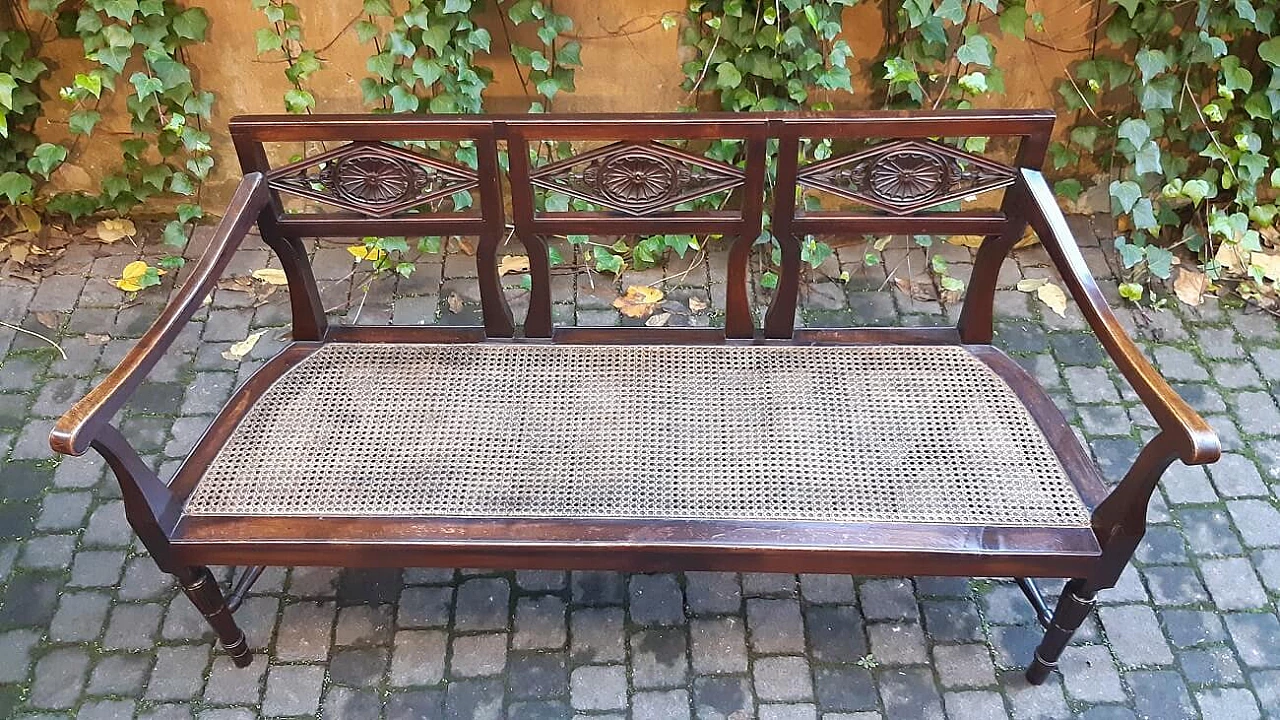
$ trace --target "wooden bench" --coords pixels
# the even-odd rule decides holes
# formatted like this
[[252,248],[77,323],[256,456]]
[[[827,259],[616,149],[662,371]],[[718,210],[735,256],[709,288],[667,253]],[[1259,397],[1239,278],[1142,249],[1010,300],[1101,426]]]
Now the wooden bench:
[[[232,119],[231,131],[245,176],[206,251],[159,318],[112,373],[59,421],[50,440],[60,454],[101,453],[118,477],[129,522],[162,570],[174,575],[240,667],[252,656],[231,614],[264,565],[301,565],[748,571],[877,575],[1011,576],[1017,578],[1047,629],[1026,676],[1042,683],[1102,589],[1113,587],[1144,533],[1147,502],[1169,463],[1205,464],[1220,456],[1216,435],[1147,362],[1108,308],[1040,171],[1055,117],[1044,111],[827,115],[257,116]],[[111,421],[208,296],[254,223],[288,276],[293,341],[239,388],[167,486],[138,456]],[[1087,322],[1159,426],[1119,485],[1108,490],[1085,449],[1043,389],[1017,363],[991,345],[997,271],[1028,225],[1035,230]],[[729,246],[722,328],[553,327],[548,235],[719,234]],[[947,327],[804,329],[795,327],[803,236],[890,234],[983,235],[959,321]],[[303,238],[383,236],[474,236],[483,327],[342,326],[326,321]],[[748,264],[768,197],[781,253],[778,285],[759,323],[748,300]],[[517,326],[495,267],[508,211],[531,265],[528,311]],[[320,155],[272,168],[264,143],[326,143]],[[976,156],[936,139],[978,136],[1009,152],[1007,163]],[[711,140],[739,140],[745,162],[735,166],[709,160],[697,150]],[[555,163],[530,162],[531,147],[574,141],[579,154]],[[1042,601],[1031,577],[1069,579],[1053,611]],[[589,208],[542,212],[536,198],[551,191],[577,198]],[[1001,191],[999,210],[955,210],[957,199]],[[831,139],[832,158],[803,164],[799,150],[809,139]],[[206,566],[247,567],[227,597]],[[844,209],[804,210],[797,191],[829,193]],[[463,143],[475,156],[474,168],[434,152],[439,143]],[[776,158],[775,192],[765,192],[770,153]],[[445,201],[459,191],[475,197],[471,208]],[[710,211],[687,202],[709,196],[719,200]]]

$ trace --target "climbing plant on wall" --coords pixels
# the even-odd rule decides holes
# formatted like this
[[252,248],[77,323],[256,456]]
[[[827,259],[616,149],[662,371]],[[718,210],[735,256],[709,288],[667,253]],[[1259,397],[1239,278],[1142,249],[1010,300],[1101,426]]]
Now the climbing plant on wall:
[[[1205,291],[1216,289],[1275,310],[1280,272],[1275,196],[1280,183],[1280,123],[1280,39],[1274,38],[1280,2],[1273,0],[1236,0],[1232,2],[1165,3],[1154,0],[1111,0],[1103,28],[1108,44],[1089,59],[1075,64],[1058,89],[1066,106],[1080,117],[1067,141],[1053,147],[1053,168],[1068,171],[1082,162],[1099,164],[1120,229],[1114,241],[1132,282],[1121,288],[1127,298],[1141,302],[1153,281],[1171,280],[1177,297],[1197,305]],[[1078,178],[1057,182],[1060,195],[1077,196],[1085,187]],[[1200,261],[1200,267],[1176,266],[1179,248]]]

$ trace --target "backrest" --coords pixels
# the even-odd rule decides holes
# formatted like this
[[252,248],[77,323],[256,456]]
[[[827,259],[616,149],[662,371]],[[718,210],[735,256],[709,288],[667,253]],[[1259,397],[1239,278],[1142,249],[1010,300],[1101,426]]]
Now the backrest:
[[[879,112],[855,117],[805,116],[779,117],[773,121],[770,134],[778,139],[778,159],[771,229],[781,246],[782,260],[777,288],[764,320],[765,337],[787,338],[793,335],[801,265],[800,237],[823,234],[856,235],[883,233],[999,236],[1015,225],[1019,236],[1025,224],[1006,194],[999,211],[939,211],[959,200],[1003,189],[1016,183],[1017,167],[1040,168],[1047,150],[1055,116],[1051,111],[1003,111],[925,112]],[[957,141],[968,139],[1012,140],[1011,162],[1001,162],[962,149],[939,139]],[[800,198],[807,189],[853,206],[852,210],[806,210]],[[825,142],[835,155],[801,165],[801,146],[807,142]]]
[[[753,326],[746,291],[746,266],[750,248],[761,231],[764,186],[767,120],[753,115],[667,115],[529,116],[502,123],[510,157],[509,185],[516,233],[530,252],[532,276],[531,309],[525,323],[526,337],[550,337],[552,328],[543,236],[562,234],[602,235],[721,234],[732,241],[726,302],[726,332],[729,337],[751,337]],[[741,141],[744,146],[744,167],[721,163],[670,144],[717,140]],[[595,147],[561,160],[540,164],[530,162],[540,142],[594,143]],[[738,200],[732,209],[680,209],[680,205],[719,193],[733,194]],[[539,193],[545,201],[556,193],[576,200],[587,209],[537,210]]]

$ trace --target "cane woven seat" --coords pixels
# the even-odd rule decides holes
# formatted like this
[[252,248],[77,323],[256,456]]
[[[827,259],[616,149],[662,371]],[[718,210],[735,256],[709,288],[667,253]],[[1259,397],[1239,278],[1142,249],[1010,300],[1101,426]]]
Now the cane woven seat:
[[996,373],[960,346],[738,346],[329,343],[290,369],[257,399],[205,471],[185,505],[186,515],[726,519],[867,523],[896,522],[1023,527],[1089,527],[1089,514],[1052,448],[1018,397]]

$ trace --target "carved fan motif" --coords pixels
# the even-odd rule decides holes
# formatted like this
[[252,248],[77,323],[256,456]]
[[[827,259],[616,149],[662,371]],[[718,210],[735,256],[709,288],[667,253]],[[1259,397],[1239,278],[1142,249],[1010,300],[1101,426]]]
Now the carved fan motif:
[[896,214],[907,214],[1010,185],[1014,182],[1015,172],[1012,168],[931,140],[905,140],[877,145],[861,152],[813,164],[799,170],[797,180],[800,185],[828,192]]
[[658,142],[643,143],[618,142],[541,168],[531,174],[530,180],[535,186],[560,192],[605,207],[638,216],[740,185],[743,180],[743,172],[735,167],[685,153]]
[[478,178],[473,171],[380,142],[364,143],[353,142],[309,159],[272,170],[268,176],[270,186],[274,189],[372,217],[386,217],[474,187]]

